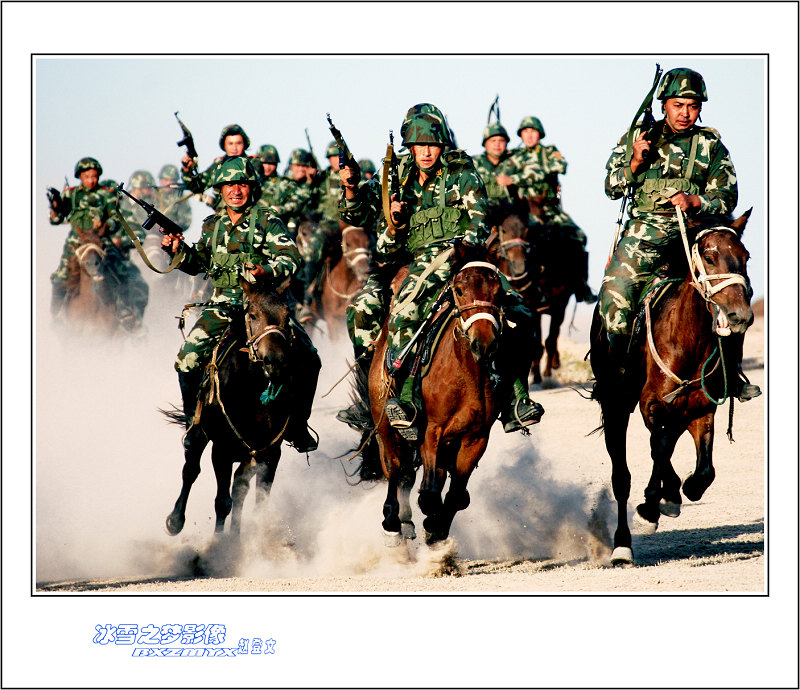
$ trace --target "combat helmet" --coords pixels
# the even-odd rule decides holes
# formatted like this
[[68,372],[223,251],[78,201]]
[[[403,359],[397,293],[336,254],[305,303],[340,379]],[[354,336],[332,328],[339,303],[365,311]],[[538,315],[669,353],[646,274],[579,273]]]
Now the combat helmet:
[[260,147],[258,151],[258,156],[262,163],[273,164],[277,164],[281,161],[276,147],[266,144]]
[[501,136],[508,142],[511,140],[505,128],[499,123],[489,124],[484,128],[483,132],[482,145],[490,138],[494,136]]
[[325,154],[326,158],[330,158],[332,156],[339,156],[339,148],[338,144],[333,140],[328,146]]
[[376,168],[373,162],[369,159],[365,159],[358,160],[358,164],[362,172],[372,174],[374,175],[376,172]]
[[131,174],[128,184],[129,188],[135,189],[140,188],[155,188],[155,181],[151,173],[145,170],[137,170]]
[[161,169],[159,173],[159,179],[166,179],[170,180],[177,181],[179,176],[178,168],[174,165],[170,164],[165,164]]
[[311,153],[304,149],[300,148],[292,150],[290,162],[291,165],[296,165],[309,166],[314,165],[315,162]]
[[517,135],[521,137],[521,131],[527,128],[531,128],[539,132],[541,138],[545,138],[545,132],[542,123],[537,117],[532,116],[528,116],[523,118],[517,130]]
[[213,186],[218,189],[223,185],[239,182],[247,183],[250,188],[250,193],[249,202],[254,203],[258,201],[261,196],[261,188],[258,177],[249,158],[245,156],[230,157],[224,161],[219,165],[214,179]]
[[700,74],[693,70],[686,68],[676,68],[665,73],[663,77],[657,93],[657,99],[663,101],[672,98],[688,98],[704,102],[708,100],[705,82]]
[[437,135],[442,137],[441,143],[446,147],[454,147],[454,141],[445,117],[441,110],[433,104],[427,103],[421,103],[413,106],[409,109],[404,119],[400,132],[403,146],[407,146],[415,142],[408,138],[409,130],[413,125],[422,124],[417,122],[418,117],[424,117],[431,125],[437,127]]
[[250,146],[250,142],[249,138],[241,126],[237,124],[232,124],[224,127],[220,135],[219,146],[224,152],[224,142],[226,137],[232,135],[241,135],[243,139],[245,151]]
[[74,176],[79,179],[81,172],[93,169],[98,171],[98,177],[102,175],[103,169],[97,159],[90,157],[84,157],[78,161],[75,167]]

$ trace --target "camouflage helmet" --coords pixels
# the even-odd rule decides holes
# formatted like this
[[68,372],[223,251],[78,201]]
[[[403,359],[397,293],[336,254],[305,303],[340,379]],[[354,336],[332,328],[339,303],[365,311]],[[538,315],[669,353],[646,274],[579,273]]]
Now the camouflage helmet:
[[232,124],[224,127],[220,135],[219,146],[224,152],[224,144],[226,136],[237,135],[241,135],[243,139],[245,151],[250,145],[250,141],[247,135],[240,125],[236,124]]
[[129,187],[134,189],[139,188],[155,187],[155,181],[151,173],[145,170],[137,170],[131,174],[128,184]]
[[527,128],[531,128],[539,132],[541,138],[545,138],[545,132],[541,122],[537,117],[532,116],[528,116],[523,118],[517,130],[517,135],[521,137],[521,131]]
[[708,101],[706,87],[703,78],[699,73],[687,68],[676,68],[665,73],[663,77],[657,93],[657,99],[664,101],[670,98],[689,98],[703,102]]
[[366,173],[375,174],[376,172],[376,168],[374,164],[371,160],[367,159],[362,159],[357,162],[362,172]]
[[445,117],[439,108],[432,104],[428,103],[421,103],[413,106],[408,110],[400,130],[403,145],[407,146],[412,142],[407,138],[409,129],[418,116],[429,116],[433,120],[438,121],[438,127],[442,136],[445,137],[443,145],[453,147],[453,141]]
[[242,183],[247,183],[251,191],[249,201],[255,203],[261,197],[261,188],[258,176],[249,158],[245,156],[238,156],[228,158],[219,165],[214,179],[213,186],[218,189],[225,184]]
[[118,185],[116,181],[112,179],[108,178],[99,181],[98,186],[109,189],[116,188]]
[[79,179],[81,172],[93,169],[97,171],[99,177],[101,176],[103,171],[102,167],[96,158],[88,157],[84,157],[78,161],[75,167],[74,176]]
[[333,140],[328,146],[326,150],[326,155],[325,153],[326,158],[330,158],[332,156],[339,156],[339,148],[338,144]]
[[291,165],[296,165],[307,166],[314,165],[315,162],[311,153],[304,149],[300,148],[292,150],[290,162]]
[[482,145],[490,138],[494,136],[501,136],[508,142],[511,140],[505,128],[499,123],[492,124],[488,124],[483,131]]
[[276,164],[280,162],[280,158],[276,147],[266,144],[260,147],[258,151],[258,157],[262,163],[269,163]]
[[159,179],[167,179],[177,181],[179,177],[179,173],[178,169],[175,165],[169,164],[165,164],[161,169],[159,173]]

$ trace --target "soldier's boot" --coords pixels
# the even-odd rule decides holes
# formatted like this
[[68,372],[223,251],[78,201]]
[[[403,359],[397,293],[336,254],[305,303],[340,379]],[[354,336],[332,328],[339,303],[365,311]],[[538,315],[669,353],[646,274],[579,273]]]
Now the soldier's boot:
[[588,284],[588,253],[583,249],[579,258],[581,269],[579,277],[580,282],[574,291],[576,301],[591,304],[595,303],[598,299],[597,295]]
[[355,363],[355,373],[357,381],[356,389],[358,394],[363,400],[355,400],[351,405],[344,409],[337,412],[336,419],[346,424],[356,431],[363,431],[362,412],[365,406],[369,410],[368,378],[372,360],[372,350],[366,350],[364,354],[358,357]]
[[183,438],[183,447],[188,450],[197,444],[207,444],[208,438],[199,423],[195,425],[194,418],[197,408],[197,403],[203,376],[202,369],[185,372],[178,371],[178,376],[182,399],[183,411],[186,418],[185,425],[187,430]]
[[318,449],[319,439],[311,435],[308,425],[321,366],[321,361],[307,334],[303,333],[303,337],[295,337],[296,354],[294,361],[292,376],[293,387],[295,392],[292,402],[291,417],[284,438],[291,445],[300,453],[307,453]]
[[314,314],[312,308],[314,298],[315,280],[317,272],[315,263],[311,261],[307,261],[303,266],[298,277],[302,285],[303,293],[302,305],[298,308],[296,317],[299,322],[305,326],[314,319]]
[[419,430],[416,423],[421,406],[419,402],[414,399],[416,377],[410,374],[403,383],[400,396],[388,398],[385,404],[385,412],[388,422],[398,433],[402,438],[411,443],[416,443],[419,439]]
[[543,406],[529,398],[527,388],[519,378],[513,383],[512,394],[507,404],[501,412],[500,419],[505,432],[509,433],[521,430],[540,421],[544,411]]
[[629,363],[629,350],[631,338],[629,334],[621,333],[607,333],[609,344],[609,358],[612,372],[614,376],[618,378],[620,384],[624,383]]
[[53,283],[52,288],[50,311],[53,318],[58,319],[61,315],[62,310],[66,301],[67,289],[66,285],[62,283]]
[[762,393],[761,389],[755,384],[751,383],[744,373],[740,364],[738,364],[737,369],[738,375],[736,379],[736,385],[738,389],[735,394],[740,402],[746,402],[760,396]]

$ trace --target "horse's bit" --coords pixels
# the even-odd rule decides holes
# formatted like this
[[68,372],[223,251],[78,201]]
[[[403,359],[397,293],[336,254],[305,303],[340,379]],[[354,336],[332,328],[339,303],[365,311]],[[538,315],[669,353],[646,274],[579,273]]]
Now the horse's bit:
[[[461,330],[465,335],[470,327],[476,322],[480,320],[488,320],[493,324],[494,328],[498,334],[501,330],[501,325],[503,318],[502,310],[493,303],[481,300],[476,300],[465,305],[459,305],[455,293],[454,284],[451,283],[451,289],[453,292],[454,304],[459,316],[459,323]],[[466,263],[460,270],[459,273],[468,268],[487,268],[491,270],[496,274],[500,273],[498,268],[489,262],[475,261]],[[474,310],[475,309],[487,309],[491,312],[482,311],[474,314],[466,319],[462,317],[463,312]]]
[[248,338],[243,349],[248,351],[250,361],[255,363],[263,360],[258,355],[256,349],[261,340],[269,334],[275,333],[281,336],[284,340],[288,342],[288,337],[286,331],[279,326],[271,325],[266,326],[262,332],[255,336],[253,336],[248,320],[245,315],[245,325]]

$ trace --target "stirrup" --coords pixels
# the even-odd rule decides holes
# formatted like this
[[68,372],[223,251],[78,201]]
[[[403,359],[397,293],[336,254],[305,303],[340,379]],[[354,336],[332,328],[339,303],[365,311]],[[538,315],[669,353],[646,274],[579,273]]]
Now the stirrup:
[[509,433],[521,430],[528,426],[538,423],[544,413],[543,406],[529,398],[521,398],[515,400],[509,416],[503,423],[505,432]]
[[418,441],[419,434],[417,429],[414,425],[417,415],[417,411],[413,404],[411,406],[414,408],[413,417],[409,420],[407,411],[398,398],[389,398],[385,404],[385,412],[390,425],[397,431],[399,435],[407,441],[412,442]]
[[363,431],[363,430],[358,423],[361,417],[360,412],[360,407],[358,403],[354,403],[348,407],[337,412],[336,417],[337,420],[346,424],[352,429],[358,431]]
[[763,394],[761,390],[756,384],[745,382],[742,385],[737,397],[739,401],[743,403],[751,400]]

